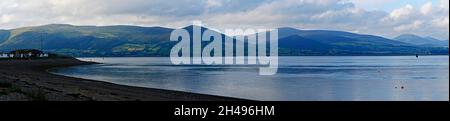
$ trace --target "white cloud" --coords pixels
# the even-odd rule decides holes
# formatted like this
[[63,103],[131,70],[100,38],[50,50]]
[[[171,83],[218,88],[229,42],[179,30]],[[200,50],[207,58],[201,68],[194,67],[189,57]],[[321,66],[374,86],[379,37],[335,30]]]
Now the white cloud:
[[420,10],[422,14],[426,15],[430,13],[432,11],[433,7],[432,3],[430,2],[429,2],[425,4],[421,7],[421,10]]
[[441,28],[445,29],[449,29],[449,17],[447,16],[448,17],[439,18],[435,19],[432,21],[435,26]]
[[404,31],[410,31],[418,29],[423,25],[423,21],[414,21],[414,22],[409,24],[403,25],[398,26],[393,29],[396,31],[401,31],[399,32]]
[[440,8],[441,8],[449,10],[449,0],[440,0]]
[[401,8],[395,10],[390,13],[390,18],[394,20],[395,21],[402,19],[407,19],[413,12],[413,8],[414,10],[413,6],[408,4],[408,5],[405,6]]
[[207,0],[207,6],[210,7],[218,7],[222,6],[222,2],[221,1],[213,0]]
[[12,18],[12,15],[6,15],[8,14],[4,15],[1,15],[0,18],[0,23],[7,23],[11,22]]
[[347,0],[353,3],[357,6],[359,7],[368,9],[373,10],[380,10],[385,7],[385,6],[399,1],[400,0]]
[[[0,28],[7,29],[25,26],[31,26],[55,23],[63,23],[81,25],[110,25],[119,24],[149,26],[156,26],[179,27],[187,26],[192,20],[201,20],[206,24],[219,29],[229,27],[233,28],[252,27],[269,27],[269,28],[289,26],[304,29],[331,29],[349,31],[356,31],[363,33],[381,35],[388,37],[392,37],[404,33],[415,33],[423,36],[427,36],[431,34],[436,37],[443,38],[448,38],[448,24],[448,0],[440,0],[439,5],[433,5],[430,1],[420,6],[407,5],[391,11],[382,10],[383,5],[399,2],[399,0],[247,0],[243,1],[233,0],[129,0],[41,0],[0,0]],[[367,6],[378,6],[379,9],[368,9]]]

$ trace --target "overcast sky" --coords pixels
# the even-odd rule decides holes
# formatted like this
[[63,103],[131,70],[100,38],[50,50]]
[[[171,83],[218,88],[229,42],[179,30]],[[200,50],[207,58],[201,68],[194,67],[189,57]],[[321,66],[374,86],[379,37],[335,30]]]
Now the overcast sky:
[[341,30],[365,34],[372,34],[379,35],[391,38],[404,33],[409,33],[424,36],[431,36],[440,39],[449,39],[449,0],[0,0],[0,29],[9,29],[27,26],[34,26],[48,24],[98,25],[119,25],[160,26],[177,28],[187,26],[194,20],[200,20],[208,26],[219,29],[230,28],[263,28],[292,27],[300,29],[316,29]]

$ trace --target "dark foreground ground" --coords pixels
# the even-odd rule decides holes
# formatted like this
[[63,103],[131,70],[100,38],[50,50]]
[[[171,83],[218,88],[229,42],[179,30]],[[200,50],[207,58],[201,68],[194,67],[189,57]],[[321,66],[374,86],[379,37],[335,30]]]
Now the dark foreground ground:
[[143,88],[126,86],[92,80],[81,79],[51,74],[46,71],[46,70],[51,68],[73,66],[79,65],[94,64],[94,63],[80,61],[72,58],[62,58],[58,59],[48,59],[26,60],[0,60],[0,101],[235,101],[241,99],[230,98],[217,96],[198,94],[183,92],[157,89]]

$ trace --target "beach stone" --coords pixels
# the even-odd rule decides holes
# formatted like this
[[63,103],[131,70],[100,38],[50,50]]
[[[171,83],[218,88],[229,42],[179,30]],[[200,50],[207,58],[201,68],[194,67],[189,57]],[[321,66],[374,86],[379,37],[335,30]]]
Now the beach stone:
[[0,96],[0,100],[3,101],[29,101],[29,99],[26,95],[19,93],[11,93],[9,94]]

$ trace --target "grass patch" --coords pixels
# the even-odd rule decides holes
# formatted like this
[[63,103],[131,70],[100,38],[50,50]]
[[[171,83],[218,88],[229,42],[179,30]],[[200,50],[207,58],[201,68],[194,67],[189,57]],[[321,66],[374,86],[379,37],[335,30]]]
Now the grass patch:
[[22,92],[19,88],[15,86],[10,83],[0,82],[0,96],[3,95],[7,95],[11,93],[19,93],[26,94],[31,100],[32,101],[47,101],[46,94],[45,90],[44,90],[40,88],[36,90],[34,90],[30,93],[26,93]]
[[39,89],[28,94],[28,97],[30,97],[32,101],[47,101],[46,94],[46,93],[43,89],[39,88]]
[[14,86],[10,83],[8,83],[0,82],[0,95],[5,95],[15,92],[20,92],[20,89]]
[[12,84],[10,83],[0,82],[0,88],[7,88],[12,87]]

